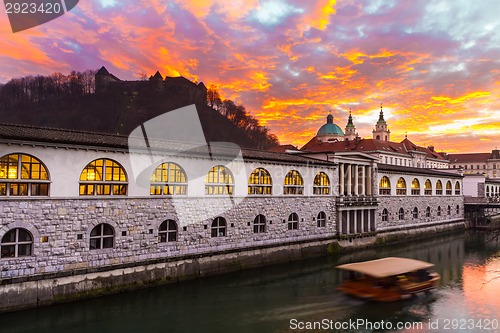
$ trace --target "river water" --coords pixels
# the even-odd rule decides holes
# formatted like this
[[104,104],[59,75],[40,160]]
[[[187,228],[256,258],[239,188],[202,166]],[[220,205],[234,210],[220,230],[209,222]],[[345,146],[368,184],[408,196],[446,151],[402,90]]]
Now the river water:
[[[146,333],[167,332],[342,332],[500,332],[500,238],[498,232],[467,232],[449,234],[433,238],[342,255],[318,258],[229,274],[66,304],[0,315],[0,333],[57,332],[65,333],[94,332]],[[378,258],[387,256],[403,256],[432,262],[442,277],[441,286],[432,292],[407,300],[390,303],[370,303],[349,297],[336,290],[342,279],[342,273],[334,268],[337,264]]]

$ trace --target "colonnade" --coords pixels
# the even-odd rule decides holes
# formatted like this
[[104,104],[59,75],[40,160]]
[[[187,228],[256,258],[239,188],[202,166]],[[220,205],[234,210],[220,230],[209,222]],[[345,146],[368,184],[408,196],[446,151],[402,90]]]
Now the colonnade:
[[376,209],[361,209],[357,209],[347,210],[340,210],[340,215],[339,234],[357,234],[370,232],[375,230],[375,215]]
[[340,189],[339,194],[342,196],[373,196],[372,173],[372,167],[368,165],[364,165],[344,163],[340,163],[339,167],[340,175],[339,179],[340,185]]

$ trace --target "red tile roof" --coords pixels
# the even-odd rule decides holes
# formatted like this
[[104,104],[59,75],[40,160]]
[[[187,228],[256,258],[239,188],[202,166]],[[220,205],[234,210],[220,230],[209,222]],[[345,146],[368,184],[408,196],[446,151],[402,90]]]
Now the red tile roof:
[[450,163],[486,163],[488,159],[492,159],[492,154],[490,153],[466,153],[462,154],[448,154],[448,158],[450,161]]

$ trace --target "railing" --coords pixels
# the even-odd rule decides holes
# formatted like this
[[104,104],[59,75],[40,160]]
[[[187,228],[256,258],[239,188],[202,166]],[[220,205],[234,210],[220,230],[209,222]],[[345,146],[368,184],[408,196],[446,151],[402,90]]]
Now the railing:
[[336,201],[337,205],[344,206],[367,206],[378,205],[378,199],[377,197],[367,196],[341,196],[336,198]]

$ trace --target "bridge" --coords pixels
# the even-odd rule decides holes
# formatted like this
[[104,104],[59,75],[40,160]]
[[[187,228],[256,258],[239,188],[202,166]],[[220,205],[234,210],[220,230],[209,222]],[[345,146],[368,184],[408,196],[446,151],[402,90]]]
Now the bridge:
[[496,220],[500,221],[500,197],[487,197],[483,198],[473,197],[465,197],[464,216],[470,227],[484,229],[491,229],[500,228],[500,222],[495,223]]

